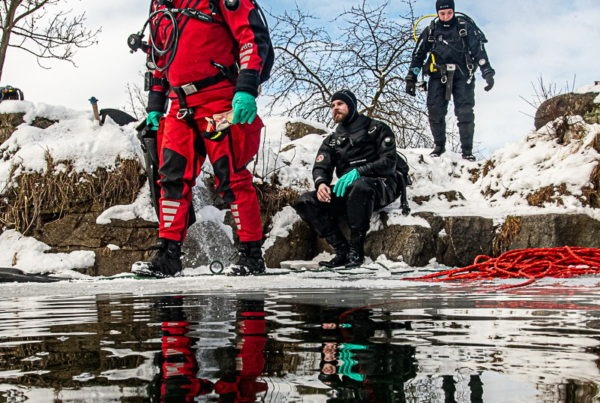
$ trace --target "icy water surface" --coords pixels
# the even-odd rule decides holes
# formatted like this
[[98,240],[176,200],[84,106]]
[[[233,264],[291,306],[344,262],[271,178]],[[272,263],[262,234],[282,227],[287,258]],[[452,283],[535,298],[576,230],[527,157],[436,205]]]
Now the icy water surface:
[[0,402],[189,402],[193,401],[268,402],[597,402],[600,395],[600,292],[590,287],[532,287],[507,293],[482,293],[467,289],[429,286],[377,291],[335,290],[246,293],[241,292],[151,296],[101,295],[86,297],[25,297],[0,300]]

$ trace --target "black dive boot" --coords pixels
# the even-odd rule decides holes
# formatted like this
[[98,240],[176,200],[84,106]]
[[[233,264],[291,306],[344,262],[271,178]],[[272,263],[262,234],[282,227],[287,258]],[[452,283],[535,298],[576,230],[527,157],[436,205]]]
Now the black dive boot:
[[261,274],[266,271],[265,264],[262,254],[261,241],[255,241],[251,242],[241,242],[239,250],[238,261],[234,264],[230,266],[227,275],[236,276],[244,276]]
[[361,266],[365,262],[364,251],[364,242],[367,234],[352,231],[351,234],[350,249],[348,255],[348,259],[345,268],[353,268]]
[[431,153],[430,154],[431,157],[440,157],[446,151],[444,146],[439,145],[435,145],[435,146]]
[[179,275],[183,269],[181,261],[181,242],[179,242],[162,238],[159,238],[156,245],[156,250],[151,258],[149,262],[136,262],[132,267],[132,272],[143,276],[166,277],[170,277]]
[[319,261],[319,265],[324,267],[331,268],[342,266],[346,264],[348,260],[348,256],[349,248],[348,242],[340,231],[326,237],[327,242],[332,246],[335,252],[335,256],[331,260],[327,261]]

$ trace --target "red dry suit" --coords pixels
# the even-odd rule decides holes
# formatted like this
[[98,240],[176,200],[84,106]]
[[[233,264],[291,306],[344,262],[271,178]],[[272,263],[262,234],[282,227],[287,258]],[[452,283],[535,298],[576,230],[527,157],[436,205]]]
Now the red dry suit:
[[[231,102],[235,91],[245,91],[257,97],[259,84],[268,77],[272,61],[272,49],[267,26],[261,11],[253,0],[188,0],[152,1],[150,20],[151,36],[149,43],[164,52],[150,51],[149,59],[155,65],[150,87],[148,111],[162,111],[167,95],[170,99],[170,108],[160,124],[157,137],[161,194],[159,202],[159,237],[182,242],[186,234],[192,201],[192,188],[207,156],[215,173],[215,188],[231,206],[232,214],[236,222],[239,241],[246,242],[261,240],[263,235],[257,196],[252,181],[252,175],[246,166],[258,151],[263,124],[258,116],[253,123],[232,125],[218,141],[210,140],[203,136],[207,129],[206,117],[232,110]],[[178,9],[189,9],[191,13],[167,13]],[[198,18],[194,11],[200,11],[204,17]]]

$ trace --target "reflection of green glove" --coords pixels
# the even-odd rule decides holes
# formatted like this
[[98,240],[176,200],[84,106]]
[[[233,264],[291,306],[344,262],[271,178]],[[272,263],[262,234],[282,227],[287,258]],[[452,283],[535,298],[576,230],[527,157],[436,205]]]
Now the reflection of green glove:
[[356,169],[352,169],[352,170],[343,175],[342,176],[333,187],[333,191],[337,197],[343,197],[346,191],[347,187],[360,177],[360,175]]
[[163,115],[163,113],[158,111],[153,111],[149,112],[146,118],[146,123],[149,130],[154,130],[154,131],[158,130],[160,117],[161,118]]
[[352,368],[358,365],[358,361],[354,359],[354,355],[351,350],[343,350],[338,352],[338,373],[356,381],[361,382],[365,380],[365,375],[360,373],[354,372]]
[[232,102],[233,115],[232,124],[245,123],[249,124],[253,122],[257,114],[257,107],[255,97],[249,93],[241,91],[235,93]]

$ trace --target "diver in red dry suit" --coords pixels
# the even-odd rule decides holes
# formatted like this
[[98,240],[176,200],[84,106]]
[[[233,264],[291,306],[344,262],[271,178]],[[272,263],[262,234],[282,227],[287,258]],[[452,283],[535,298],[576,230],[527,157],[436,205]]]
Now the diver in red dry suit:
[[[188,0],[160,1],[154,0],[151,4],[149,20],[150,39],[145,49],[148,53],[148,68],[153,72],[146,80],[146,87],[149,91],[146,122],[149,129],[157,130],[157,137],[160,195],[158,204],[159,224],[157,250],[146,267],[155,276],[173,276],[181,272],[181,247],[193,212],[192,188],[207,156],[213,166],[216,189],[230,205],[240,243],[239,259],[229,270],[230,274],[239,275],[259,274],[266,271],[261,249],[263,234],[256,191],[252,182],[252,173],[245,167],[258,152],[263,123],[256,113],[256,98],[261,83],[268,79],[273,60],[273,51],[265,18],[255,0]],[[165,112],[168,99],[171,107]]]

